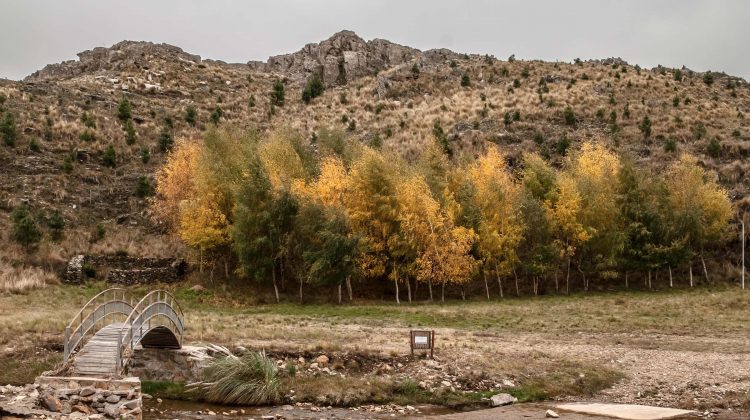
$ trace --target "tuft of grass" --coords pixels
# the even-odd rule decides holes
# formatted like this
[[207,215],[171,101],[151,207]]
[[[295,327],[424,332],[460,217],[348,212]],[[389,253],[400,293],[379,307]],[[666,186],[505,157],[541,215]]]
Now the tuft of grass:
[[179,400],[194,400],[193,396],[186,388],[185,384],[180,382],[164,381],[142,381],[141,386],[142,392],[150,395],[154,397]]
[[275,364],[262,352],[252,352],[240,357],[230,356],[213,361],[204,371],[204,381],[190,385],[190,391],[201,392],[207,401],[226,404],[259,405],[269,404],[279,401],[281,394],[281,383],[278,378]]
[[44,287],[48,284],[57,282],[57,278],[54,274],[37,267],[17,268],[0,267],[0,292],[5,292],[18,293],[25,292],[30,290]]
[[564,362],[552,371],[532,376],[521,382],[519,386],[503,390],[514,396],[521,402],[531,402],[548,400],[560,396],[591,396],[604,389],[609,388],[625,376],[621,373],[613,370],[600,367],[595,368],[582,366],[572,362]]

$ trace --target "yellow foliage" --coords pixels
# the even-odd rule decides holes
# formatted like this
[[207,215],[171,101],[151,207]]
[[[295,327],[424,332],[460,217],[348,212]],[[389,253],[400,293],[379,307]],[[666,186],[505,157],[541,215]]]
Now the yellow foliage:
[[215,194],[207,193],[194,199],[183,201],[180,210],[180,223],[179,234],[181,239],[189,246],[204,252],[213,248],[229,243],[228,223],[227,219],[218,206]]
[[198,143],[190,141],[180,140],[176,144],[172,152],[167,156],[166,163],[156,174],[156,197],[152,204],[152,211],[156,219],[165,222],[173,229],[178,229],[180,222],[180,207],[182,202],[195,196],[194,179],[197,171],[201,149]]

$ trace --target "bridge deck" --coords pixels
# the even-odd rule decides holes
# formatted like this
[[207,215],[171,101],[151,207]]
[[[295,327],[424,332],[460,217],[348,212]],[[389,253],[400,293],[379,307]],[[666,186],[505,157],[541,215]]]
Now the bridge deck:
[[[74,358],[72,366],[72,372],[77,376],[91,376],[95,377],[112,376],[116,376],[116,368],[118,348],[120,337],[120,328],[124,325],[121,323],[114,323],[104,327],[100,330],[85,344]],[[127,334],[127,329],[124,329],[123,334]]]

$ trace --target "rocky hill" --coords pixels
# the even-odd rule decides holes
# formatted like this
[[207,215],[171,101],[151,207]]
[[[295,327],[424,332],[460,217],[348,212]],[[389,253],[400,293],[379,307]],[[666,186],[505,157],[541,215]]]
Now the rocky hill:
[[[80,60],[48,65],[20,82],[0,80],[0,122],[11,116],[18,134],[13,144],[0,145],[0,220],[1,236],[0,269],[32,264],[57,270],[64,259],[81,252],[112,253],[122,249],[132,255],[160,257],[182,252],[180,248],[150,223],[147,211],[148,189],[153,186],[153,174],[164,159],[163,147],[176,138],[197,138],[214,123],[267,131],[286,126],[311,135],[326,127],[344,130],[362,142],[377,143],[413,159],[441,130],[457,153],[475,154],[489,143],[500,144],[513,166],[523,151],[537,151],[559,166],[568,150],[585,138],[598,138],[657,172],[682,152],[694,153],[705,166],[716,172],[740,211],[750,210],[750,88],[745,80],[727,75],[666,68],[642,69],[617,59],[551,63],[460,54],[447,50],[421,51],[382,40],[365,41],[352,32],[343,31],[320,43],[307,45],[298,52],[269,58],[265,63],[230,64],[201,58],[170,45],[128,41],[78,54]],[[46,238],[36,250],[27,250],[12,241],[11,212],[26,201]],[[309,103],[302,102],[301,91],[312,73],[321,75],[327,90]],[[52,241],[47,222],[57,210],[66,224],[62,240]],[[132,107],[132,129],[118,118],[118,103],[127,97]],[[284,106],[272,105],[270,93],[276,80],[286,84]],[[197,112],[194,125],[185,119],[189,108]]]

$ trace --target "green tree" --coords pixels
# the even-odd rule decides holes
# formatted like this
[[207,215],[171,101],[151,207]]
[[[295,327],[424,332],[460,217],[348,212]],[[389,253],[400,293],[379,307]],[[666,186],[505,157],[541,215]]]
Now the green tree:
[[63,231],[65,227],[65,222],[62,216],[59,211],[55,210],[47,221],[47,226],[49,227],[52,239],[56,241],[60,240],[62,237]]
[[575,125],[576,121],[575,113],[574,113],[573,109],[569,106],[568,106],[564,109],[563,114],[564,120],[566,125],[570,125],[571,126]]
[[197,112],[194,106],[190,105],[192,106],[188,106],[185,112],[185,116],[184,118],[187,123],[192,127],[195,127],[197,122]]
[[12,218],[14,223],[13,230],[13,239],[28,249],[29,249],[36,245],[41,239],[41,232],[34,217],[29,210],[28,205],[25,202],[15,208],[12,214]]
[[211,121],[214,125],[218,125],[223,115],[223,111],[218,105],[212,112],[210,116]]
[[325,87],[322,79],[320,75],[316,72],[311,75],[308,79],[302,93],[302,99],[306,104],[310,102],[315,98],[321,95],[324,91]]
[[118,107],[117,116],[120,121],[124,123],[132,118],[132,107],[130,102],[126,96],[123,96],[119,103]]
[[284,85],[282,81],[277,79],[274,83],[271,93],[270,93],[272,105],[277,106],[283,107],[285,100],[285,89]]
[[645,116],[639,125],[639,129],[643,135],[644,139],[648,140],[650,137],[652,133],[652,124],[651,120],[649,116]]
[[112,144],[109,144],[105,150],[102,158],[102,162],[103,166],[108,167],[114,168],[117,163],[116,152]]
[[144,198],[152,194],[153,189],[150,181],[148,177],[144,175],[140,175],[137,181],[135,192],[138,197]]
[[461,83],[460,83],[462,87],[469,87],[471,84],[469,73],[464,72],[461,78]]
[[159,136],[158,141],[158,145],[161,152],[165,153],[171,150],[174,144],[174,140],[172,135],[172,131],[169,125],[165,125],[162,129]]
[[126,144],[131,145],[135,144],[136,140],[136,133],[132,120],[126,120],[125,125],[124,129],[126,134]]
[[13,116],[10,112],[5,113],[3,120],[0,123],[0,135],[2,135],[4,144],[10,147],[14,147],[18,136],[17,131],[15,120]]

